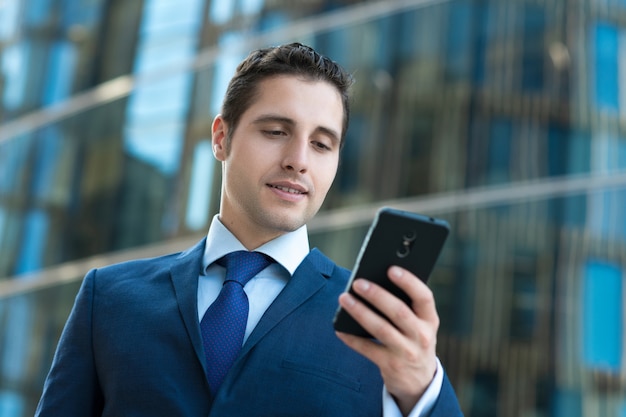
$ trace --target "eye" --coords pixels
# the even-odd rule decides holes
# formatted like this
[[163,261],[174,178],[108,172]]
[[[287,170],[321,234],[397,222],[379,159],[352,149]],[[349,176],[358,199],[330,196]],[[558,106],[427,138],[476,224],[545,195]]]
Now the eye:
[[282,136],[286,135],[286,133],[284,131],[280,130],[263,130],[262,133],[266,135],[271,137]]
[[326,151],[327,150],[331,150],[331,147],[330,147],[324,143],[319,141],[314,141],[313,144],[317,149]]

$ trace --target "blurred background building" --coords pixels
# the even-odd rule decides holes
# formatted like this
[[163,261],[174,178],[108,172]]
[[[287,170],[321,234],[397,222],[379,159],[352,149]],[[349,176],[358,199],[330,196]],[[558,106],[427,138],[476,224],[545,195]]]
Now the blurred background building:
[[451,378],[466,416],[555,417],[626,417],[625,309],[626,213],[626,0],[300,0],[0,0],[0,278],[0,370],[0,417],[32,416],[60,333],[83,275],[90,268],[135,257],[154,256],[186,248],[201,238],[218,206],[220,171],[210,148],[210,126],[234,67],[253,48],[298,40],[328,54],[355,74],[353,114],[338,176],[321,213],[309,226],[313,246],[317,246],[346,267],[350,267],[376,208],[387,205],[442,217],[453,230],[430,281],[442,320],[437,351]]

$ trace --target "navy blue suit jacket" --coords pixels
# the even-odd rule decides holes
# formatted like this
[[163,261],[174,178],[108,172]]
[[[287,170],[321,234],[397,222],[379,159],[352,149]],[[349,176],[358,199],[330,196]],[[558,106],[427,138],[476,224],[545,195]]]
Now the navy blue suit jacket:
[[[347,347],[335,336],[332,324],[338,296],[345,288],[349,273],[315,249],[306,257],[284,289],[266,312],[246,342],[239,357],[215,396],[211,394],[205,375],[206,369],[197,310],[197,288],[204,246],[202,241],[188,251],[152,259],[132,261],[91,271],[86,276],[60,340],[37,412],[38,416],[218,416],[222,417],[339,416],[379,417],[381,413],[382,382],[379,370],[369,361]],[[446,377],[442,391],[432,416],[461,416],[453,390]]]

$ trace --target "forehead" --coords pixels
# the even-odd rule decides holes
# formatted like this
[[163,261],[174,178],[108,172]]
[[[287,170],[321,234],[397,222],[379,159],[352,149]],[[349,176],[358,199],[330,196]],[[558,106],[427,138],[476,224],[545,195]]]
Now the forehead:
[[311,79],[293,75],[280,75],[266,78],[258,83],[255,93],[247,109],[243,114],[243,118],[250,117],[267,112],[275,112],[294,119],[312,120],[316,119],[332,126],[340,131],[343,123],[344,104],[339,90],[329,82],[324,80]]

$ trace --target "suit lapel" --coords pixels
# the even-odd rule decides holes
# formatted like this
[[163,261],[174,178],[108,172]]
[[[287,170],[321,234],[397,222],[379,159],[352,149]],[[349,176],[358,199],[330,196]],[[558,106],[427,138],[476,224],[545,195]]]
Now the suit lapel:
[[205,245],[205,238],[193,247],[182,253],[177,257],[170,269],[170,273],[179,309],[181,315],[194,349],[200,361],[204,366],[205,362],[198,317],[197,305],[198,277],[200,273]]
[[[269,307],[244,345],[240,356],[235,365],[269,332],[282,320],[304,303],[325,285],[327,279],[331,274],[335,265],[315,248],[302,262],[283,290]],[[193,247],[179,255],[173,263],[170,269],[171,278],[180,313],[190,339],[199,361],[206,370],[203,346],[198,317],[197,304],[198,278],[201,268],[205,244],[205,238]]]
[[240,357],[245,356],[249,351],[253,347],[274,327],[282,320],[296,309],[325,285],[327,278],[331,274],[334,267],[333,263],[315,248],[303,261],[297,269],[283,290],[269,307],[244,345],[241,352]]

